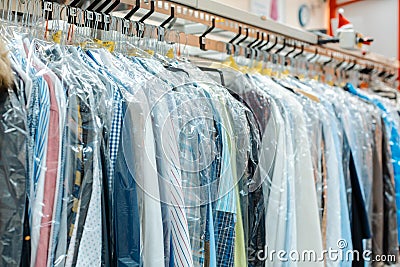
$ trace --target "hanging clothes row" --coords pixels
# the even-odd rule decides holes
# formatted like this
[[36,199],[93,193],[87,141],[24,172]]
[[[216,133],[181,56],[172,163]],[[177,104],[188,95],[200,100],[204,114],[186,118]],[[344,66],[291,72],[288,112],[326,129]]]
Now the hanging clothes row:
[[297,78],[285,71],[278,74],[247,69],[246,74],[226,65],[199,67],[189,62],[136,50],[134,54],[111,51],[93,44],[77,46],[59,44],[34,38],[17,29],[3,30],[14,81],[12,86],[4,77],[0,83],[7,89],[0,91],[0,184],[0,266],[322,266],[362,266],[381,263],[366,262],[364,258],[307,260],[260,257],[270,251],[313,251],[319,257],[325,250],[339,249],[344,252],[372,250],[372,256],[387,255],[384,265],[396,264],[399,242],[397,217],[400,213],[399,130],[400,123],[399,110],[394,102],[348,84],[343,88],[306,78]]

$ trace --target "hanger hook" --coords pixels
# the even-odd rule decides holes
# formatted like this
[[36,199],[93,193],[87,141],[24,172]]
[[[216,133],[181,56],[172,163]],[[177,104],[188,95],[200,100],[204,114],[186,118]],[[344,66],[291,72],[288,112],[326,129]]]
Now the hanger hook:
[[255,43],[259,41],[260,34],[261,33],[257,31],[256,35],[256,39],[251,42],[247,45],[247,48],[251,48]]
[[139,21],[139,22],[144,23],[144,21],[148,18],[154,13],[155,9],[155,1],[153,0],[151,0],[150,5],[150,11],[143,16]]
[[206,50],[205,45],[206,47],[206,38],[205,38],[207,34],[209,34],[215,27],[215,18],[212,18],[212,23],[211,27],[208,28],[199,38],[200,49],[205,51]]
[[[100,5],[99,6],[95,11],[96,12],[103,12],[103,11],[108,5],[108,3],[109,5],[111,1],[103,1],[105,2]],[[115,3],[114,1],[112,5],[116,4]]]
[[336,63],[335,70],[337,70],[340,66],[344,65],[343,64],[346,60],[344,57],[343,60],[337,64]]
[[167,25],[173,18],[174,20],[175,14],[175,9],[172,5],[170,11],[170,16],[163,22],[161,23],[160,27],[165,27],[165,25]]
[[261,44],[261,42],[257,49],[259,49],[260,50],[268,45],[270,41],[270,36],[271,35],[267,34],[267,40],[265,44]]
[[[102,1],[100,0],[96,0],[92,2],[87,9],[92,11],[96,11],[93,9]],[[108,5],[108,3],[110,2],[106,1]],[[80,2],[79,0],[78,4]]]
[[117,0],[111,5],[110,6],[105,12],[106,14],[110,14],[120,3],[120,0]]
[[236,43],[238,45],[244,41],[248,38],[249,30],[248,28],[245,28],[245,33],[246,31],[245,37],[240,40]]
[[332,62],[333,60],[333,52],[331,52],[331,55],[329,60],[323,63],[323,66],[325,66]]
[[266,49],[266,53],[267,51],[269,53],[278,43],[278,36],[275,37],[275,42],[274,43],[271,47]]
[[318,53],[318,48],[316,48],[315,51],[314,55],[307,60],[309,62],[310,62],[315,58],[317,57]]
[[301,48],[300,52],[299,52],[292,57],[295,58],[296,58],[304,53],[304,43],[303,45],[302,43]]
[[283,42],[283,46],[276,51],[275,54],[278,54],[286,48],[286,38],[284,38]]
[[294,42],[293,49],[288,52],[285,56],[286,57],[287,57],[291,54],[297,49],[297,45],[296,42]]
[[[74,7],[75,7],[79,4],[81,0],[75,0],[69,4],[69,6]],[[96,4],[97,6],[97,3]]]
[[131,20],[130,19],[140,8],[140,0],[136,0],[135,6],[132,10],[128,12],[124,18],[127,20]]
[[252,46],[253,48],[257,49],[259,45],[260,46],[264,41],[264,39],[265,35],[263,31],[261,34],[261,39],[256,43]]
[[354,69],[354,68],[357,64],[357,60],[354,59],[353,62],[353,64],[345,70],[347,71],[351,71],[350,70]]

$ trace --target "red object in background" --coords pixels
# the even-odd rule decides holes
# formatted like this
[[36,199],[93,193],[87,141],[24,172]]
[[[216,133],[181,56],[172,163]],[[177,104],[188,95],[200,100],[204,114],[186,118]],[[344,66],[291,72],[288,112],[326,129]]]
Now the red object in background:
[[271,8],[270,17],[275,21],[277,21],[279,18],[278,1],[279,0],[272,0],[271,3]]
[[[400,60],[400,0],[398,0],[398,60]],[[400,67],[398,70],[398,77],[399,85],[398,90],[400,90]]]
[[339,29],[340,29],[347,26],[347,27],[350,26],[351,26],[351,22],[342,15],[344,14],[339,13],[338,28]]
[[[337,13],[337,9],[344,6],[358,2],[362,1],[364,0],[349,0],[344,2],[338,3],[337,4],[337,0],[329,0],[329,22],[328,20],[329,30],[328,32],[332,37],[333,35],[331,24],[331,20],[336,17]],[[400,0],[398,0],[398,49],[398,60],[400,60]],[[399,88],[398,88],[400,91],[400,69],[399,67],[398,72]]]
[[[337,0],[329,0],[329,19],[328,23],[329,27],[329,34],[332,36],[335,34],[332,32],[331,21],[333,18],[336,18],[338,8],[343,7],[347,5],[363,1],[365,0],[350,0],[338,3],[337,4]],[[400,0],[399,1],[400,3]]]

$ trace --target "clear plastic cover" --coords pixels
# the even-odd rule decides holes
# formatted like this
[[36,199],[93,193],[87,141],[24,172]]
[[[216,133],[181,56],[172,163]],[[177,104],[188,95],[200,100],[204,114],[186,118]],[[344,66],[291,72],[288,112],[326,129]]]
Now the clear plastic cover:
[[[0,64],[4,72],[3,75],[8,75],[7,80],[2,77],[2,81],[0,87],[0,256],[0,266],[20,266],[24,238],[23,238],[26,197],[26,185],[27,163],[26,146],[27,138],[26,115],[24,104],[24,95],[22,89],[25,85],[20,78],[17,71],[11,69],[9,60],[7,63],[2,57]],[[14,85],[9,83],[13,83],[12,73],[14,73],[15,79]],[[0,49],[4,50],[3,43],[0,43]],[[16,63],[12,62],[13,67]]]
[[[0,94],[1,107],[0,140],[2,164],[11,164],[0,169],[4,184],[1,195],[7,209],[0,209],[3,225],[15,225],[14,229],[2,228],[1,262],[17,264],[20,260],[21,247],[29,242],[31,253],[24,258],[33,266],[112,266],[183,266],[178,261],[185,260],[184,266],[282,266],[276,258],[261,259],[260,252],[277,251],[312,251],[319,256],[323,250],[337,249],[340,240],[346,241],[342,251],[372,249],[376,255],[397,253],[396,191],[397,163],[400,119],[396,107],[384,100],[352,91],[348,92],[316,81],[301,81],[286,75],[265,76],[258,73],[243,73],[227,67],[199,68],[190,63],[176,61],[158,54],[152,58],[142,51],[134,57],[90,45],[83,48],[46,42],[15,34],[9,41],[17,88]],[[289,259],[289,266],[351,266],[351,261],[335,261],[328,259],[311,262]],[[22,222],[30,226],[24,231],[25,241],[22,245]],[[109,31],[104,37],[112,37],[117,32]],[[150,42],[146,36],[140,43]],[[131,51],[121,47],[118,51]]]
[[[101,265],[102,259],[103,240],[106,232],[103,228],[102,202],[104,201],[103,184],[107,180],[103,175],[103,170],[108,164],[108,157],[101,157],[101,150],[105,151],[107,140],[103,137],[108,135],[110,127],[111,94],[96,75],[87,67],[80,62],[78,57],[65,47],[33,40],[30,45],[25,40],[25,45],[28,52],[28,68],[35,72],[35,77],[41,77],[43,92],[50,94],[42,98],[49,108],[41,121],[46,122],[46,116],[49,116],[45,134],[47,142],[47,149],[44,157],[38,157],[34,161],[42,173],[37,181],[31,185],[30,201],[31,205],[31,263],[70,266],[84,264],[89,261],[96,265]],[[83,257],[79,252],[80,247],[86,247],[89,257]]]

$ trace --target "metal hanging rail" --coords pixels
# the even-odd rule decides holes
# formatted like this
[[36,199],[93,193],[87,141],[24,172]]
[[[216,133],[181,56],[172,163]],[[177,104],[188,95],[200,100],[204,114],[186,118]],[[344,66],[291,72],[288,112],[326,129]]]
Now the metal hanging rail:
[[[226,31],[237,33],[239,26],[249,29],[249,37],[254,38],[256,37],[256,31],[279,35],[291,39],[311,44],[318,44],[318,38],[315,34],[284,25],[255,15],[248,12],[243,11],[209,0],[197,0],[194,7],[194,1],[181,1],[177,0],[173,1],[159,0],[155,0],[155,12],[168,15],[169,13],[169,6],[174,4],[176,12],[176,17],[182,19],[210,26],[212,17],[216,19],[216,28]],[[149,1],[141,0],[141,8],[149,9],[150,7]],[[134,6],[135,4],[135,0],[121,0],[121,3],[123,3]],[[233,17],[237,19],[230,19]]]
[[[333,54],[335,59],[350,58],[359,62],[359,64],[379,65],[386,68],[395,69],[399,68],[399,62],[395,59],[391,59],[372,53],[368,53],[364,55],[359,51],[353,51],[342,49],[336,44],[318,45],[318,37],[316,34],[275,22],[247,12],[230,7],[212,0],[155,0],[155,12],[167,15],[169,15],[171,6],[175,6],[175,16],[179,19],[204,25],[211,26],[213,18],[215,21],[215,29],[216,29],[236,34],[241,26],[242,29],[248,29],[248,38],[256,39],[257,33],[271,34],[285,38],[289,42],[296,41],[306,45],[305,52],[314,52],[317,47],[319,55],[330,56]],[[210,37],[204,39],[206,49],[226,53],[226,44],[218,40],[214,40]],[[199,46],[198,36],[187,34],[185,44],[192,46]],[[149,1],[141,0],[140,8],[150,9]],[[134,6],[136,0],[120,0],[123,3]]]
[[[383,68],[395,70],[399,70],[399,62],[395,59],[390,59],[376,54],[370,53],[364,55],[359,51],[352,51],[341,49],[335,44],[318,45],[318,37],[316,34],[297,29],[275,22],[262,18],[250,13],[235,9],[211,0],[154,0],[154,12],[169,16],[171,11],[171,7],[174,7],[174,17],[192,24],[211,27],[213,20],[215,28],[211,34],[201,39],[200,35],[190,34],[184,34],[180,39],[181,44],[196,47],[202,46],[205,50],[215,51],[223,53],[227,53],[227,44],[220,37],[228,32],[232,36],[237,34],[240,28],[245,29],[249,40],[256,40],[258,36],[262,35],[267,36],[268,35],[279,36],[280,43],[284,40],[288,43],[297,42],[297,47],[304,46],[304,52],[314,53],[317,49],[319,54],[330,58],[333,54],[334,59],[342,60],[345,58],[357,61],[359,65],[377,65]],[[149,10],[152,7],[148,0],[140,0],[140,8]],[[137,0],[121,0],[120,2],[128,5],[135,6]],[[204,45],[200,45],[199,38],[204,43]],[[244,54],[243,47],[239,53]]]

